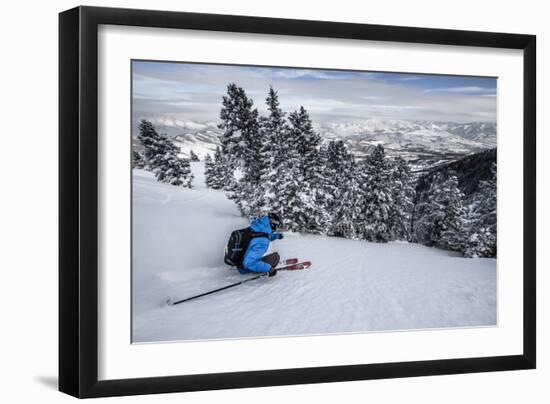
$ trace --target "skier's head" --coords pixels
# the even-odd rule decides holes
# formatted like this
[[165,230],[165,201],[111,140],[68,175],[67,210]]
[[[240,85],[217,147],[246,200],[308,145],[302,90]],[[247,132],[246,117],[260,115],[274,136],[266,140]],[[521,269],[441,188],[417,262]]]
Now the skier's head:
[[280,216],[276,213],[272,213],[274,212],[268,214],[268,217],[271,228],[273,231],[277,231],[277,230],[280,226],[282,221],[281,220]]

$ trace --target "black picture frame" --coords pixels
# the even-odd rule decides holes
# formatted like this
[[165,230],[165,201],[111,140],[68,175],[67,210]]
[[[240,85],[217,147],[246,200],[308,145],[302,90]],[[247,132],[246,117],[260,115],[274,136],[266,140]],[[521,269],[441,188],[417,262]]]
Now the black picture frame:
[[[536,160],[536,37],[532,35],[481,32],[270,18],[126,9],[78,7],[59,14],[59,289],[59,390],[79,398],[300,384],[510,370],[536,368]],[[524,144],[523,167],[523,221],[523,353],[519,355],[472,358],[288,369],[98,381],[98,86],[98,28],[100,24],[317,37],[413,43],[518,49],[523,51],[524,70],[523,85],[523,138]]]

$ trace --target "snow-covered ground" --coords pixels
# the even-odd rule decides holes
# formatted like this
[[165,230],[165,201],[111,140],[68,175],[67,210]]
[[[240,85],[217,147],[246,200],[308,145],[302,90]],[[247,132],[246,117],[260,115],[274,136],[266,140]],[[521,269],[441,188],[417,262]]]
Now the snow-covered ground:
[[237,287],[175,306],[166,306],[167,297],[184,298],[247,278],[223,265],[223,251],[230,231],[247,225],[235,206],[221,191],[206,189],[204,185],[203,163],[191,163],[195,177],[192,190],[158,183],[151,174],[142,170],[134,170],[133,185],[133,341],[138,342],[358,332],[448,327],[496,325],[496,259],[464,259],[450,252],[409,243],[395,243],[381,244],[302,234],[287,234],[285,239],[271,243],[271,249],[280,253],[283,258],[296,257],[313,261],[313,265],[309,270],[280,272],[273,278],[264,277]]

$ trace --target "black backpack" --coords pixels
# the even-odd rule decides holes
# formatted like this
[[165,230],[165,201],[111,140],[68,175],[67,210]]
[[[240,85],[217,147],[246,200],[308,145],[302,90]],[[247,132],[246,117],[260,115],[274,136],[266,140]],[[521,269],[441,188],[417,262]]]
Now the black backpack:
[[251,240],[257,237],[268,237],[267,233],[255,232],[249,227],[247,228],[236,230],[231,233],[226,248],[225,247],[224,261],[227,265],[234,266],[242,266],[242,262],[246,251]]

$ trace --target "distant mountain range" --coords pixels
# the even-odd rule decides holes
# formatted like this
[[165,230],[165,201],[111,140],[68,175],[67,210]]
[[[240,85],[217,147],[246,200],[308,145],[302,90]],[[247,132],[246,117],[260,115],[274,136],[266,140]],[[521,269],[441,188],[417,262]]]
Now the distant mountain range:
[[368,155],[377,144],[382,144],[390,155],[401,156],[412,163],[420,166],[435,165],[455,160],[469,154],[496,147],[496,123],[475,122],[471,123],[462,123],[392,120],[377,120],[373,119],[358,122],[336,123],[316,128],[327,139],[342,139],[357,156]]
[[[175,145],[179,147],[181,156],[185,157],[189,157],[191,149],[193,150],[201,160],[208,154],[213,155],[217,147],[220,143],[218,137],[220,133],[212,130],[206,130],[204,131],[198,131],[194,133],[187,133],[175,135],[169,135]],[[143,148],[139,141],[135,136],[132,140],[134,150],[138,151],[142,151]],[[162,127],[157,131],[163,133]]]
[[[496,147],[497,139],[497,130],[496,123],[477,122],[463,123],[418,121],[369,119],[365,120],[342,123],[334,123],[316,127],[317,131],[322,135],[325,141],[333,139],[343,140],[354,154],[360,157],[367,155],[378,144],[382,144],[386,150],[388,154],[405,158],[414,165],[420,167],[432,166],[456,160],[470,154]],[[213,124],[199,126],[201,129],[171,136],[175,144],[180,147],[183,156],[187,156],[192,149],[201,159],[207,154],[213,154],[219,143],[218,136],[220,132]],[[159,126],[158,131],[163,132],[163,128]]]
[[173,137],[173,142],[179,147],[182,154],[188,156],[191,150],[195,152],[201,160],[208,154],[213,155],[217,147],[220,143],[218,137],[220,133],[212,130],[205,130],[207,131],[192,133],[180,134]]

